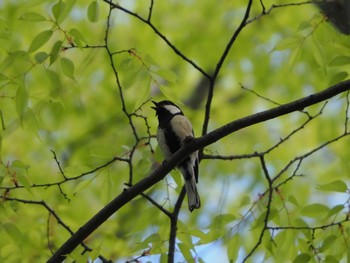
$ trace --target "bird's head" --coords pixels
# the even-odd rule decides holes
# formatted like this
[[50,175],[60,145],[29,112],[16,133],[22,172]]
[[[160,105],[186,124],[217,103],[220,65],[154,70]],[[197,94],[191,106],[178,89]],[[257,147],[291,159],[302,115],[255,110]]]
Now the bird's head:
[[156,111],[156,115],[170,115],[183,114],[180,108],[172,102],[167,100],[165,100],[158,102],[152,101],[155,106],[151,107]]

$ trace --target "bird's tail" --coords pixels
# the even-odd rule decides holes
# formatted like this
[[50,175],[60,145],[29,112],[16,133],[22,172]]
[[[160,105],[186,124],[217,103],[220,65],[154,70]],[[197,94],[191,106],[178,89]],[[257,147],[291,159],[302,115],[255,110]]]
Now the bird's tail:
[[187,193],[189,210],[192,212],[196,207],[196,209],[200,208],[200,198],[197,189],[195,179],[194,181],[194,177],[193,180],[186,180],[185,183],[186,191]]
[[[196,180],[194,175],[185,174],[183,173],[185,180],[185,186],[188,199],[188,203],[189,209],[191,212],[196,208],[196,209],[200,208],[200,198],[197,189],[196,184]],[[180,171],[183,172],[185,171]]]

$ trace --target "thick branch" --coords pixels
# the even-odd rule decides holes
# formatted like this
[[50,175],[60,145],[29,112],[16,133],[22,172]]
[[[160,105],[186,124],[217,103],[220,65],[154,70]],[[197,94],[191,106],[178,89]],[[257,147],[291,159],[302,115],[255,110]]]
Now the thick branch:
[[191,153],[195,151],[203,148],[234,132],[249,126],[266,121],[295,111],[299,111],[307,107],[326,100],[350,89],[350,80],[348,80],[337,84],[320,92],[274,108],[233,121],[209,133],[186,144],[162,165],[155,170],[148,176],[129,188],[125,190],[107,205],[86,223],[64,243],[48,261],[49,263],[56,262],[61,262],[65,259],[67,254],[71,253],[80,243],[96,229],[113,214],[138,195],[154,185],[161,180],[179,163]]

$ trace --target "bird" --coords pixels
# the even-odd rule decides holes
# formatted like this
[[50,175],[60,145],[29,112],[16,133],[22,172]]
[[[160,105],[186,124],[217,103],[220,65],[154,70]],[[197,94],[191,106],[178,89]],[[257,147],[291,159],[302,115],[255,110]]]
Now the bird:
[[[187,140],[194,138],[194,134],[191,122],[189,120],[184,114],[180,108],[172,102],[168,100],[164,100],[159,102],[152,101],[155,106],[151,107],[156,111],[156,115],[158,118],[157,140],[161,151],[165,157],[167,159],[179,149],[180,149]],[[200,208],[200,198],[198,193],[196,184],[198,183],[198,168],[199,164],[198,155],[198,150],[184,159],[177,167],[183,176],[184,178],[186,191],[188,199],[188,205],[191,212],[196,208],[196,209]]]

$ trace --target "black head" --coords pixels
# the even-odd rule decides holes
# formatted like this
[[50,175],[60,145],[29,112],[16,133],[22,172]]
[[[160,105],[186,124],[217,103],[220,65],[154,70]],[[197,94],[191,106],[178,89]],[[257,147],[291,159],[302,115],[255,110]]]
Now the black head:
[[153,102],[155,106],[151,108],[153,108],[156,112],[156,115],[179,115],[177,114],[183,115],[183,113],[179,107],[175,104],[172,102],[168,100],[164,100],[159,102],[151,101]]

